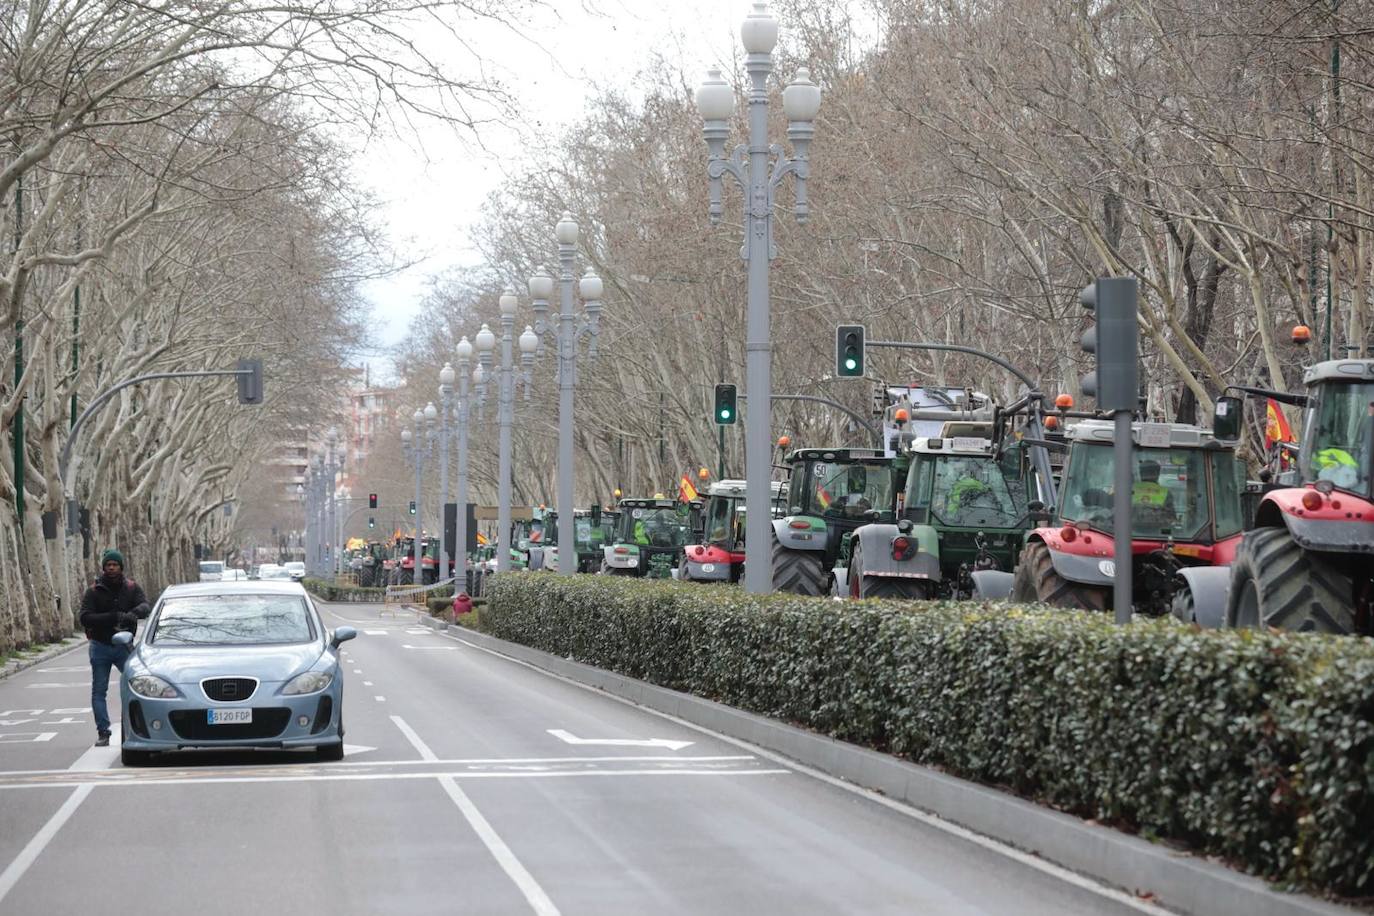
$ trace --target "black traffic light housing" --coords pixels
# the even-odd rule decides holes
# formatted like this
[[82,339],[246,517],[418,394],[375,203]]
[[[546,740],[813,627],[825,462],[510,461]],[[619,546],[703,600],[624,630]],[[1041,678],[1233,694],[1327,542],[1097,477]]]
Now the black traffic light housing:
[[378,494],[374,493],[370,493],[368,496],[368,507],[375,510],[378,506]]
[[376,527],[375,518],[370,516],[368,520],[368,525],[369,529],[373,529]]
[[836,376],[843,378],[858,378],[865,376],[865,328],[861,325],[838,325],[836,329]]
[[416,503],[413,499],[409,503],[409,514],[414,515],[416,514]]
[[1135,411],[1138,399],[1138,341],[1137,318],[1138,305],[1137,280],[1133,277],[1100,278],[1080,292],[1080,304],[1094,313],[1095,323],[1083,333],[1081,340],[1082,350],[1097,357],[1093,370],[1079,381],[1085,395],[1096,399],[1098,409],[1104,411]]
[[737,402],[737,387],[732,384],[716,384],[715,389],[715,397],[714,420],[717,425],[732,425],[736,423],[738,415]]
[[244,358],[239,360],[236,368],[238,373],[236,377],[238,389],[238,399],[240,404],[251,405],[257,405],[263,403],[264,395],[262,360]]

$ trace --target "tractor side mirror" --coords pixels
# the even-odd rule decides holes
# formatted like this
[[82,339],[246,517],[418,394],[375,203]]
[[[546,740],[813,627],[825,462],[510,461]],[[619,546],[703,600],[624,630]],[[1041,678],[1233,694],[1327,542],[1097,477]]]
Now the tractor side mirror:
[[1031,500],[1027,505],[1029,517],[1032,521],[1038,524],[1043,524],[1048,523],[1051,519],[1051,514],[1047,511],[1043,502],[1039,500]]
[[1226,396],[1217,399],[1214,410],[1213,425],[1213,435],[1217,440],[1227,442],[1237,442],[1241,437],[1243,417],[1243,399],[1236,397]]

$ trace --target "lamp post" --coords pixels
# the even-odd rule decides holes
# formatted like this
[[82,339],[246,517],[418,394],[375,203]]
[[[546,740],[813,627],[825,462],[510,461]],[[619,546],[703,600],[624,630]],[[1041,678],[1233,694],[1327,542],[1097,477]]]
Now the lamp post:
[[809,173],[809,145],[815,131],[812,123],[820,105],[820,91],[803,67],[782,94],[794,156],[786,157],[769,146],[767,80],[773,69],[771,54],[778,38],[778,24],[763,2],[756,2],[740,29],[749,77],[749,142],[726,157],[724,150],[736,95],[714,69],[697,92],[697,103],[704,120],[704,137],[708,146],[710,190],[709,214],[712,224],[718,224],[722,213],[721,192],[723,176],[729,174],[746,193],[746,241],[740,253],[747,266],[746,381],[750,405],[746,422],[746,590],[752,593],[771,592],[771,513],[769,507],[771,471],[771,371],[769,262],[776,254],[772,231],[775,189],[789,173],[795,175],[795,214],[800,223],[809,216],[805,181]]
[[[518,377],[525,387],[525,397],[529,396],[530,370],[539,338],[528,325],[518,340],[522,361],[521,369],[517,370],[513,365],[513,326],[519,298],[508,289],[499,298],[502,331],[501,338],[501,361],[498,392],[499,458],[498,475],[498,526],[503,544],[508,540],[511,526],[512,454],[512,433],[515,386]],[[497,572],[508,571],[510,563],[509,549],[502,549],[497,556]]]
[[456,374],[450,363],[446,362],[439,374],[439,392],[440,402],[438,411],[439,425],[438,431],[440,459],[440,543],[438,580],[444,579],[448,570],[450,558],[444,538],[445,521],[444,516],[445,509],[449,501],[449,447],[452,430],[450,423],[452,410],[453,388]]
[[415,535],[413,545],[413,584],[422,586],[423,582],[422,472],[424,464],[431,454],[434,437],[434,426],[437,420],[437,410],[431,402],[423,410],[417,409],[411,417],[415,428],[414,434],[409,428],[403,429],[401,435],[404,452],[408,460],[412,461],[415,469]]
[[[294,492],[296,501],[301,504],[303,515],[303,523],[306,529],[306,536],[308,541],[309,535],[309,516],[310,509],[308,501],[308,492],[304,483],[296,485]],[[307,546],[304,559],[309,563],[309,550]],[[303,479],[308,482],[309,478],[308,469]],[[279,548],[279,544],[273,544],[273,546]]]
[[343,468],[344,456],[338,449],[339,434],[337,428],[331,427],[326,433],[326,457],[324,462],[325,480],[325,501],[326,513],[323,528],[329,541],[326,557],[326,569],[337,577],[339,572],[340,546],[338,542],[338,505],[336,483],[336,477]]
[[455,545],[455,576],[462,583],[457,590],[466,589],[467,532],[468,472],[468,453],[469,373],[468,371],[474,347],[465,335],[457,345],[458,370],[457,374],[459,385],[457,404],[458,449],[456,530]]
[[[577,352],[582,338],[588,337],[588,359],[596,356],[603,282],[589,269],[578,283],[578,290],[584,301],[586,314],[580,322],[574,311],[573,286],[574,281],[573,264],[580,227],[566,211],[554,228],[559,250],[560,313],[558,319],[559,444],[557,502],[559,543],[565,545],[575,544],[573,430],[574,394]],[[576,570],[576,549],[563,549],[558,552],[558,573],[571,576]],[[542,273],[531,278],[529,285],[532,298],[539,302],[542,293],[552,293]]]

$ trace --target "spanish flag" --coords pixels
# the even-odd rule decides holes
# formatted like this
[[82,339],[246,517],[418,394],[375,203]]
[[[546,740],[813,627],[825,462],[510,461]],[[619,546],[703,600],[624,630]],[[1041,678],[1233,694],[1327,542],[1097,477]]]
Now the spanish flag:
[[689,502],[698,498],[698,492],[687,474],[683,474],[680,479],[679,496],[681,502]]
[[477,544],[484,546],[488,544],[488,540],[485,535],[480,532],[479,531],[476,535]]
[[1280,442],[1291,442],[1295,441],[1291,428],[1278,403],[1271,398],[1267,400],[1266,412],[1265,447],[1267,453],[1272,451]]

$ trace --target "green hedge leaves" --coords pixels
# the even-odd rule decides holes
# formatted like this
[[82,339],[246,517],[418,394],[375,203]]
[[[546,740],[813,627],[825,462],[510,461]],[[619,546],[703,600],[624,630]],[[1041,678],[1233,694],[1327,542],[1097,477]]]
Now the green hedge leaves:
[[1047,609],[966,603],[841,602],[784,595],[752,596],[738,590],[607,577],[512,574],[494,579],[481,628],[499,637],[673,689],[685,691],[939,767],[960,776],[1012,790],[1071,812],[1222,855],[1269,879],[1347,894],[1374,893],[1374,643],[1364,639],[1233,631],[1202,631],[1164,620],[1117,627],[1108,617]]

